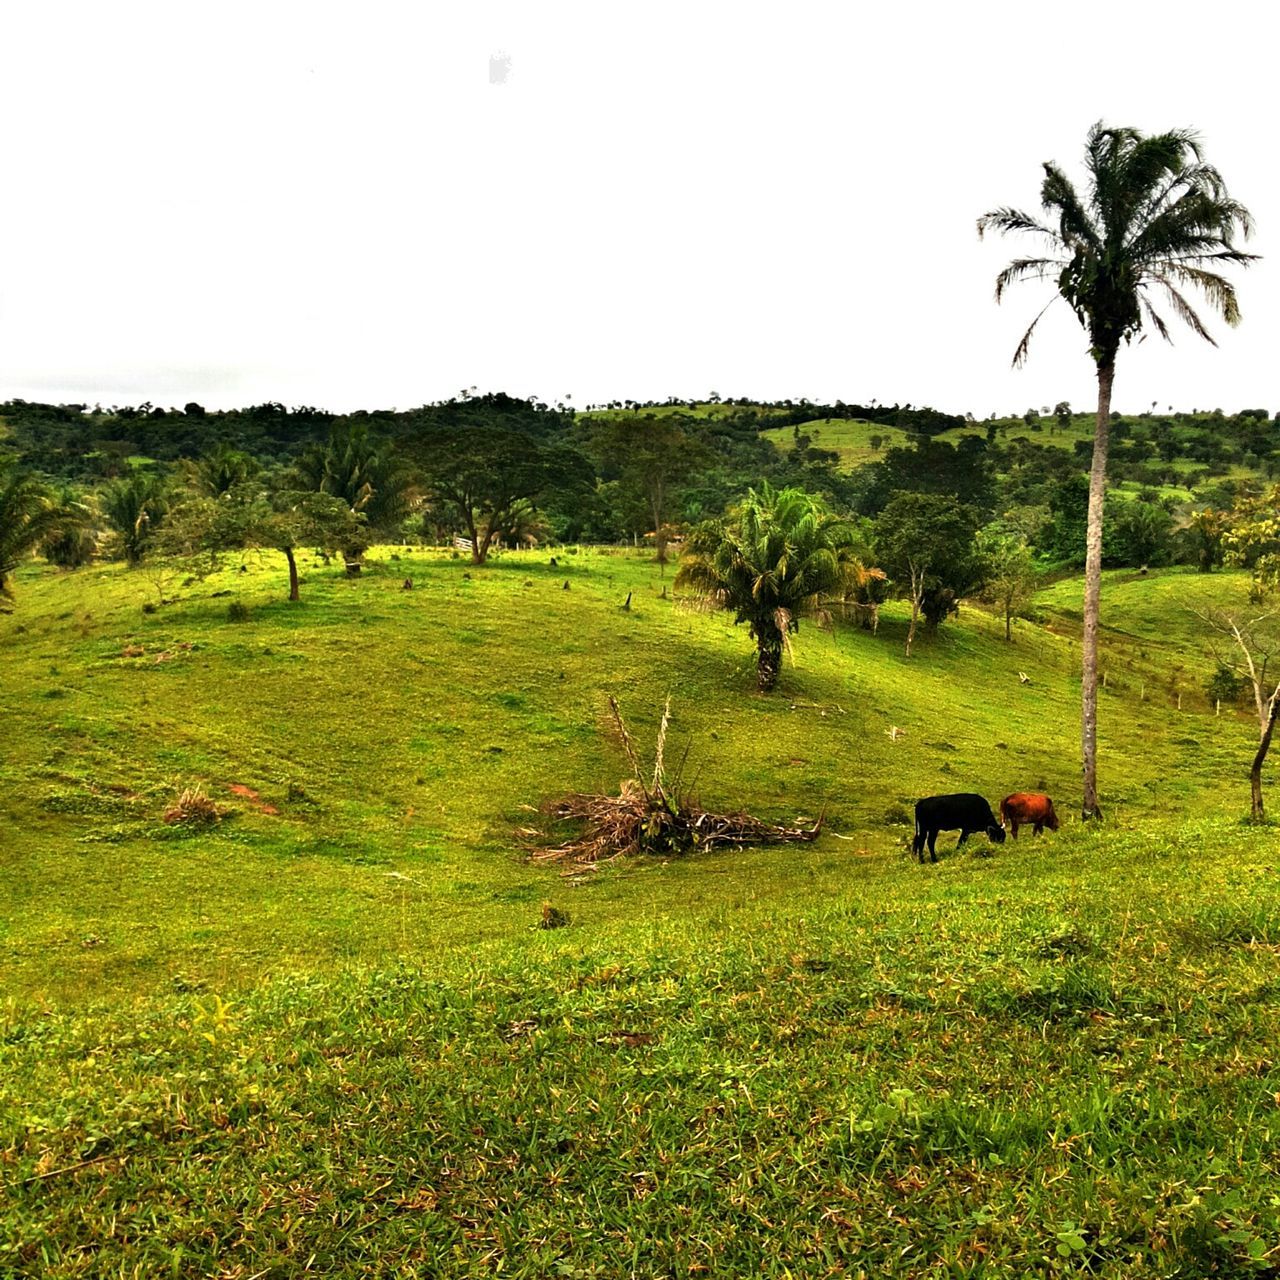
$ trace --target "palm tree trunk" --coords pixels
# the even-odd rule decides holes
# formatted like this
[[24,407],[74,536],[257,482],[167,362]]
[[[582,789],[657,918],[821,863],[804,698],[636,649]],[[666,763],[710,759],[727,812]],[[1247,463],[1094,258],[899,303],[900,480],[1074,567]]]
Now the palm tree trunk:
[[1261,780],[1263,765],[1269,749],[1278,713],[1280,713],[1280,699],[1273,699],[1266,723],[1261,733],[1259,745],[1252,763],[1250,775],[1251,787],[1251,815],[1256,821],[1264,818],[1264,809]]
[[1102,817],[1097,794],[1097,740],[1098,640],[1102,537],[1111,398],[1114,376],[1113,358],[1097,364],[1098,402],[1088,501],[1082,648],[1082,753],[1083,785],[1082,816],[1085,820]]
[[297,565],[294,550],[291,546],[283,549],[287,560],[289,571],[289,581],[290,585],[289,600],[293,602],[299,601],[299,586]]
[[758,688],[760,692],[769,692],[774,688],[778,680],[782,662],[783,640],[780,632],[775,628],[760,631],[757,638],[758,656],[757,672]]

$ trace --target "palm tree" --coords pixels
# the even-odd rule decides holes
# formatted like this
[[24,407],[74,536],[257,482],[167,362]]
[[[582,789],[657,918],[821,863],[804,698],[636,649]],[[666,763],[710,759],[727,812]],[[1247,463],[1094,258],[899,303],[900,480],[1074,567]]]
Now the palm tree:
[[0,472],[0,611],[10,612],[13,595],[9,579],[13,573],[43,540],[57,531],[65,521],[66,515],[46,488],[31,476],[10,467],[1,467]]
[[1102,533],[1110,408],[1117,353],[1149,324],[1162,337],[1170,341],[1169,327],[1153,305],[1152,294],[1165,299],[1175,314],[1205,341],[1214,342],[1182,290],[1197,289],[1230,326],[1238,323],[1240,314],[1233,285],[1213,268],[1248,264],[1256,258],[1235,248],[1235,235],[1249,236],[1253,222],[1247,209],[1229,196],[1218,170],[1204,162],[1196,134],[1182,129],[1147,137],[1135,129],[1097,124],[1089,132],[1086,145],[1087,190],[1083,198],[1058,166],[1046,162],[1041,194],[1046,221],[1007,206],[985,214],[978,222],[979,236],[989,229],[1004,233],[1029,233],[1045,242],[1048,256],[1017,258],[996,277],[997,303],[1011,283],[1026,279],[1054,281],[1057,291],[1033,321],[1014,353],[1015,368],[1024,364],[1033,331],[1050,304],[1061,296],[1072,308],[1089,338],[1089,353],[1096,366],[1098,398],[1088,506],[1082,657],[1083,817],[1099,817],[1096,774],[1097,659]]
[[[364,425],[338,426],[333,428],[327,445],[309,450],[299,461],[298,468],[307,487],[342,499],[354,515],[363,515],[369,534],[390,531],[410,512],[413,504],[413,492],[407,475],[388,445],[371,437]],[[348,576],[359,576],[364,554],[370,543],[362,538],[342,548]]]
[[128,564],[132,567],[141,563],[151,539],[169,509],[163,478],[151,471],[140,470],[107,484],[101,492],[101,509],[108,523],[116,533]]
[[771,691],[778,679],[784,646],[798,629],[800,614],[817,612],[823,596],[846,589],[855,561],[851,553],[855,532],[848,523],[829,514],[818,499],[797,488],[774,491],[765,483],[758,494],[753,489],[727,522],[710,522],[697,528],[687,542],[675,583],[676,591],[685,590],[716,607],[736,610],[735,623],[748,622],[757,647],[757,682],[761,692]]
[[217,445],[211,452],[196,460],[185,462],[184,468],[189,483],[194,491],[202,496],[218,499],[253,477],[259,469],[257,462],[252,456],[223,442]]

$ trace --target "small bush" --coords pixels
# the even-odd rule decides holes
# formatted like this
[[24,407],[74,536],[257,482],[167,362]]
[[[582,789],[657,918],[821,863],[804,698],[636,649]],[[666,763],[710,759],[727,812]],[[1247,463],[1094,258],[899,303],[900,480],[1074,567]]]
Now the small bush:
[[251,616],[249,607],[241,601],[232,600],[227,607],[227,620],[232,623],[245,623],[249,621]]
[[172,826],[205,827],[217,824],[223,816],[221,811],[200,786],[185,788],[169,805],[162,814],[162,819],[165,824]]
[[143,614],[154,614],[157,610],[157,604],[153,601],[146,601],[141,606]]
[[1244,691],[1244,682],[1237,673],[1223,663],[1219,663],[1217,669],[1204,686],[1206,697],[1211,706],[1220,701],[1229,705],[1234,705],[1239,701]]

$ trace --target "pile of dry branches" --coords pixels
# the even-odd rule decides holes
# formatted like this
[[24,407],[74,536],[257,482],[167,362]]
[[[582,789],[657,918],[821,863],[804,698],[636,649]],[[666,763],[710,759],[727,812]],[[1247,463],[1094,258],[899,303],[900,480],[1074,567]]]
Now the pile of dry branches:
[[[531,855],[536,860],[557,860],[572,863],[567,875],[622,857],[640,853],[676,856],[698,849],[814,840],[822,828],[821,815],[812,827],[779,827],[742,812],[718,815],[702,810],[690,797],[680,795],[679,782],[684,760],[673,782],[665,772],[664,755],[670,716],[670,698],[665,704],[658,735],[653,769],[647,780],[640,767],[633,742],[614,697],[609,699],[610,711],[634,775],[623,781],[618,796],[575,794],[544,804],[539,811],[556,824],[575,824],[579,834],[559,844],[536,843]],[[520,833],[530,841],[545,840],[546,833],[524,828]]]

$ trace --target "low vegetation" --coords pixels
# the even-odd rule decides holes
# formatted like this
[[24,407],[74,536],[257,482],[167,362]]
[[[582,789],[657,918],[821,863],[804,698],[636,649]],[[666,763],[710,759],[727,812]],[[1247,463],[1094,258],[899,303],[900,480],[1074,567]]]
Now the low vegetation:
[[[970,606],[906,660],[907,603],[886,603],[878,633],[841,622],[805,635],[768,698],[752,694],[755,661],[726,614],[680,610],[653,555],[571,549],[506,554],[479,571],[446,553],[375,547],[359,580],[306,551],[301,603],[289,604],[279,555],[236,554],[147,614],[148,585],[122,566],[20,571],[21,612],[1,621],[9,747],[0,766],[7,845],[0,961],[7,1001],[0,1030],[0,1273],[65,1277],[116,1274],[511,1274],[1005,1275],[1264,1275],[1276,1265],[1274,995],[1280,976],[1280,901],[1271,828],[1242,824],[1257,728],[1248,708],[1216,708],[1202,690],[1215,667],[1194,614],[1248,592],[1248,571],[1112,573],[1103,586],[1105,823],[953,854],[926,870],[907,858],[913,798],[935,791],[1041,789],[1070,801],[1076,781],[1079,579],[1043,591],[1011,645],[1001,617]],[[665,749],[708,811],[748,810],[783,827],[825,821],[817,841],[719,853],[637,855],[580,878],[528,860],[519,833],[531,807],[570,791],[608,795],[633,771],[606,705],[617,694],[642,761],[656,745],[665,696],[674,694]],[[210,826],[162,821],[183,789],[200,788],[222,815]],[[248,622],[229,624],[228,602],[248,606]]]

